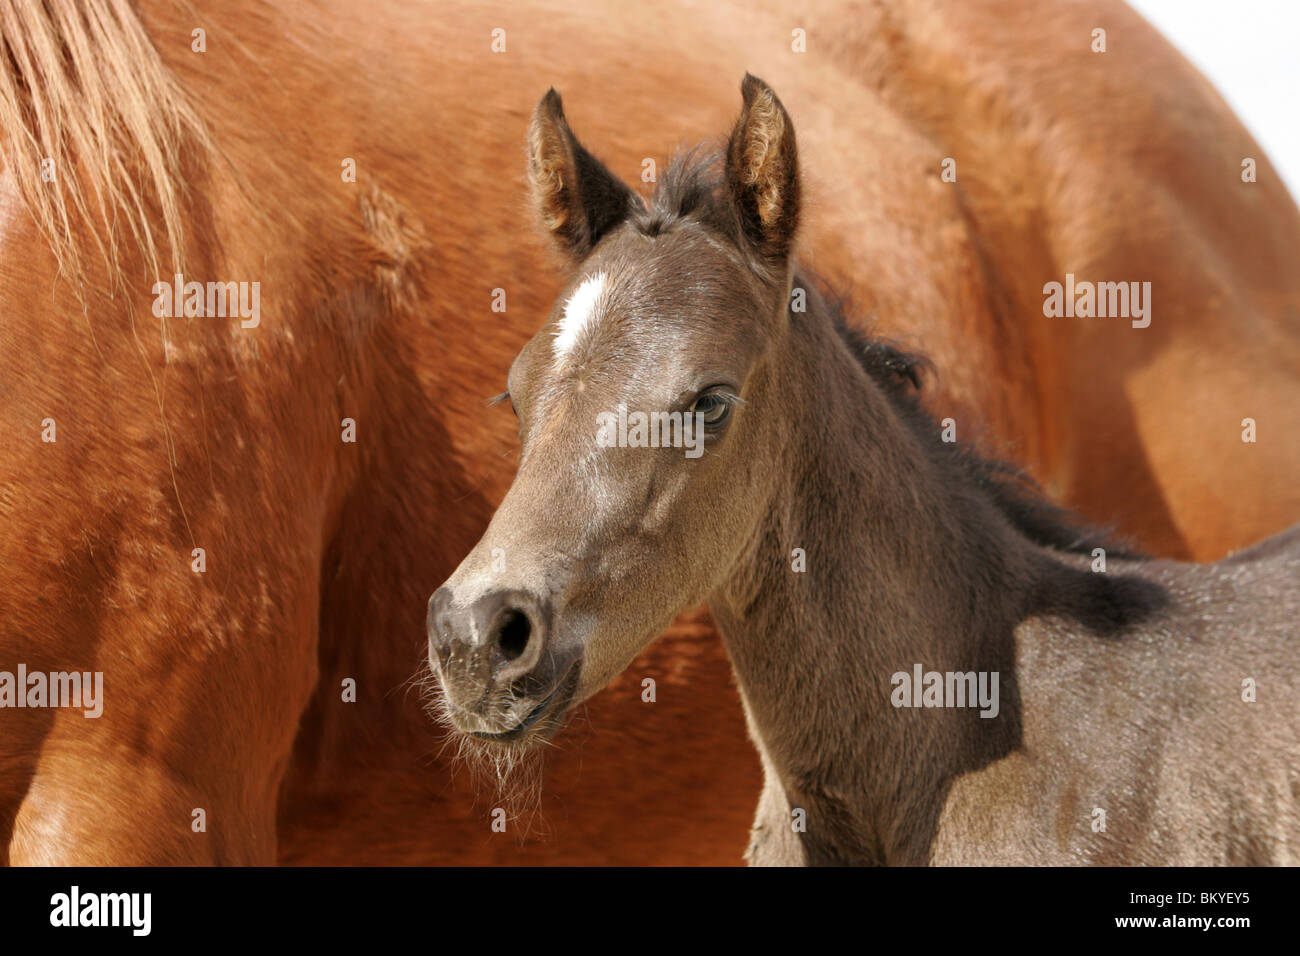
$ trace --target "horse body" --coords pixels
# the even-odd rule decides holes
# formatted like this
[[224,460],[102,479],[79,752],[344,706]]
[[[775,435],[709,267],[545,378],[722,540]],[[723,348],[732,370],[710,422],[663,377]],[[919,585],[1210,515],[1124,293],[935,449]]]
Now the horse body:
[[[907,729],[882,707],[872,715],[892,730],[862,735],[876,751],[831,750],[839,735],[833,723],[804,731],[823,757],[812,767],[805,758],[777,763],[760,729],[772,718],[770,701],[743,690],[767,776],[747,857],[754,864],[891,863],[950,865],[1294,865],[1300,841],[1300,721],[1295,710],[1300,676],[1288,627],[1288,604],[1300,575],[1300,529],[1293,529],[1232,560],[1206,566],[1159,562],[1114,562],[1106,572],[1150,580],[1171,595],[1171,605],[1122,636],[1097,634],[1061,617],[1032,617],[1014,628],[1014,713],[997,718],[1014,723],[1014,748],[973,769],[927,772],[963,763],[943,746],[974,752],[959,730],[939,739]],[[912,814],[907,820],[879,812],[895,774],[886,769],[849,784],[832,767],[855,759],[878,771],[897,759],[913,788],[897,812]],[[725,625],[738,641],[772,641],[774,632],[753,621]],[[831,631],[869,659],[878,660],[866,637]],[[819,689],[833,700],[857,699],[858,689],[831,683]],[[1002,738],[995,720],[973,732]],[[890,691],[875,679],[868,686],[883,697]],[[1245,692],[1247,679],[1268,697]],[[1088,559],[1069,562],[1087,574]],[[790,735],[785,726],[773,735],[778,741]],[[903,671],[913,666],[902,651]],[[843,713],[822,716],[844,722]]]
[[[863,343],[838,341],[822,303],[814,298],[809,320],[797,322],[784,401],[798,423],[823,408],[823,426],[791,437],[789,474],[780,478],[744,556],[710,602],[730,653],[767,778],[747,856],[755,864],[1289,864],[1300,846],[1300,666],[1289,631],[1300,574],[1300,526],[1211,566],[1108,556],[1090,540],[1061,551],[1074,532],[1057,535],[990,498],[982,480],[970,482],[939,440],[939,426],[892,405],[849,352]],[[895,699],[890,677],[926,672],[1000,676],[1000,706],[978,713],[970,701]],[[796,575],[770,543],[804,541],[813,567]],[[844,414],[845,395],[863,396],[856,414]]]
[[[1300,517],[1286,453],[1237,456],[1241,422],[1259,397],[1288,393],[1300,375],[1300,363],[1290,345],[1300,331],[1295,261],[1300,221],[1289,214],[1256,227],[1249,222],[1263,206],[1295,207],[1280,177],[1243,183],[1243,162],[1261,158],[1242,125],[1193,66],[1123,3],[1025,5],[1014,0],[906,0],[859,7],[853,29],[829,30],[831,55],[843,70],[874,88],[893,111],[909,119],[943,156],[953,158],[966,216],[993,295],[1014,314],[1042,313],[1044,284],[1072,274],[1083,280],[1151,280],[1154,323],[1134,336],[1123,319],[1029,321],[1006,333],[1033,357],[1036,401],[1054,417],[1071,408],[1072,428],[1046,427],[1009,449],[1018,460],[1050,459],[1054,468],[1034,471],[1054,499],[1127,533],[1154,554],[1207,561],[1278,532]],[[1213,475],[1174,463],[1191,435],[1211,457],[1238,462],[1230,474]],[[1269,417],[1290,432],[1300,426],[1296,403],[1267,404]],[[1223,499],[1223,483],[1247,477],[1254,491],[1230,506]],[[1289,503],[1277,524],[1258,523],[1263,500]],[[935,356],[944,370],[966,359],[940,337]],[[1123,407],[1095,401],[1100,392],[1125,394]],[[1141,488],[1156,486],[1164,506],[1153,509]],[[1109,38],[1105,52],[1095,51],[1094,31],[1101,27]],[[980,409],[985,416],[1018,415],[995,405]],[[1163,239],[1175,239],[1179,252],[1167,256],[1159,247]],[[1187,256],[1203,257],[1204,267],[1189,268]]]
[[1134,575],[1154,581],[1172,596],[1170,605],[1133,632],[1113,641],[1050,619],[1020,625],[1016,637],[1023,743],[1021,751],[957,781],[949,792],[932,853],[933,862],[963,864],[1294,865],[1300,852],[1300,720],[1293,702],[1300,698],[1300,675],[1288,618],[1300,573],[1300,532],[1294,528],[1224,562],[1203,566],[1161,562],[1113,562],[1106,573]]
[[[663,10],[648,34],[640,11],[442,4],[276,6],[234,2],[193,17],[166,4],[92,0],[64,20],[64,5],[3,10],[0,29],[10,50],[29,29],[52,39],[53,58],[4,59],[4,171],[0,181],[0,659],[34,668],[104,670],[108,701],[98,723],[43,709],[0,713],[0,839],[11,862],[718,862],[736,859],[750,813],[733,792],[759,786],[727,665],[705,617],[683,618],[610,693],[590,702],[591,739],[555,755],[551,843],[493,837],[471,780],[452,778],[409,680],[417,664],[424,598],[482,531],[508,484],[515,424],[482,408],[559,287],[540,243],[519,234],[521,102],[549,84],[604,87],[620,108],[580,116],[617,166],[633,174],[691,130],[703,135],[731,110],[732,77],[765,61],[806,118],[808,199],[824,211],[805,231],[804,252],[891,335],[926,340],[944,373],[932,402],[972,428],[980,410],[993,446],[1013,445],[1053,491],[1164,553],[1215,556],[1294,520],[1294,489],[1271,484],[1295,448],[1264,440],[1248,465],[1184,440],[1179,421],[1143,423],[1125,373],[1149,396],[1198,377],[1204,402],[1247,414],[1283,391],[1265,364],[1256,380],[1229,373],[1262,348],[1278,366],[1292,360],[1296,277],[1275,277],[1262,248],[1290,249],[1298,217],[1262,167],[1257,201],[1205,206],[1207,171],[1186,174],[1187,142],[1257,152],[1212,90],[1167,93],[1204,123],[1181,139],[1097,159],[1105,184],[1162,180],[1166,202],[1130,221],[1144,267],[1174,263],[1218,278],[1217,313],[1237,323],[1250,311],[1252,336],[1222,339],[1211,323],[1155,321],[1149,337],[1120,337],[1101,324],[1027,342],[1043,315],[1031,296],[1006,297],[1021,261],[981,229],[1003,209],[1032,209],[1070,191],[1060,177],[1001,169],[1023,144],[1009,139],[995,160],[961,164],[960,187],[937,181],[938,161],[1002,128],[978,108],[935,119],[949,95],[904,94],[857,70],[897,76],[932,39],[877,45],[859,10],[812,7],[805,27],[832,56],[793,56],[786,15],[724,4]],[[153,282],[185,279],[261,282],[261,326],[242,330],[236,318],[154,316]],[[1137,57],[1070,91],[1071,116],[1048,96],[1024,109],[1067,130],[1080,101],[1110,104],[1109,83],[1138,87],[1148,71]],[[1084,19],[1024,47],[1003,38],[998,56],[1064,57]],[[1015,232],[1026,248],[1052,248],[1075,225],[1056,213]],[[1164,42],[1116,6],[1132,50],[1167,59]],[[1105,380],[1080,377],[1067,361],[1083,341],[1108,357]],[[1196,316],[1203,290],[1174,287],[1159,302],[1169,315]],[[935,22],[922,6],[900,4],[885,38]],[[78,183],[85,209],[68,200],[66,231],[51,197]],[[1186,239],[1226,231],[1237,254]],[[1188,538],[1211,500],[1221,523]],[[642,702],[641,676],[657,677],[658,702]],[[1196,367],[1203,342],[1215,342],[1215,368]],[[507,54],[490,52],[495,27],[506,28]],[[57,187],[36,175],[43,158],[53,159]],[[507,289],[508,311],[491,312],[493,289]],[[356,422],[356,444],[339,440],[344,417]],[[57,442],[39,440],[44,418],[57,422]],[[104,262],[90,236],[118,241]],[[357,160],[356,183],[339,177],[345,158]],[[191,49],[194,27],[206,29],[207,52]],[[357,703],[341,701],[344,680],[357,681]],[[1212,495],[1228,475],[1244,494]],[[962,16],[998,23],[993,5]],[[1081,246],[1109,234],[1100,221]],[[632,48],[649,64],[626,70]],[[1065,271],[1052,262],[1032,284]],[[1148,115],[1140,97],[1123,114]]]
[[[1002,525],[1004,517],[979,505],[969,512],[970,491],[919,481],[904,495],[870,494],[836,482],[826,456],[859,456],[846,470],[869,473],[863,434],[840,433],[803,442],[791,459],[805,462],[774,497],[772,521],[755,534],[757,541],[788,540],[793,525],[818,565],[805,580],[756,547],[711,603],[729,648],[766,778],[747,857],[752,864],[1293,865],[1300,841],[1300,671],[1290,630],[1300,573],[1300,527],[1211,566],[1111,558],[1099,572],[1096,557],[1059,552]],[[940,698],[922,707],[919,688],[900,707],[889,678],[914,670],[1000,676],[1001,706],[988,717]],[[873,443],[896,438],[878,420],[869,428]]]

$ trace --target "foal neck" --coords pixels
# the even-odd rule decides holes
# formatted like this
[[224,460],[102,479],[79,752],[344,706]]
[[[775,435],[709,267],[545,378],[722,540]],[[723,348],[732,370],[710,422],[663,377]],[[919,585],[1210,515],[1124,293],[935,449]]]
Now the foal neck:
[[[802,322],[793,315],[784,394],[790,395],[787,471],[738,566],[711,603],[737,674],[751,728],[769,775],[807,820],[801,842],[811,862],[925,862],[947,786],[956,775],[1007,754],[1019,737],[1014,676],[1013,630],[1032,605],[1042,563],[1039,549],[1015,531],[988,496],[975,487],[951,483],[953,475],[824,317],[811,313]],[[978,708],[900,709],[891,703],[892,674],[912,674],[917,664],[926,672],[1000,673],[998,716],[980,718]]]

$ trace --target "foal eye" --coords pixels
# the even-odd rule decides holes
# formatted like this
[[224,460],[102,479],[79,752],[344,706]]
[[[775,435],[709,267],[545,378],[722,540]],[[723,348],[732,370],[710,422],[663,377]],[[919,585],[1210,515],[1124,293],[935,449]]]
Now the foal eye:
[[691,414],[702,414],[705,426],[716,428],[726,421],[730,414],[732,403],[716,393],[707,393],[698,397],[690,409]]

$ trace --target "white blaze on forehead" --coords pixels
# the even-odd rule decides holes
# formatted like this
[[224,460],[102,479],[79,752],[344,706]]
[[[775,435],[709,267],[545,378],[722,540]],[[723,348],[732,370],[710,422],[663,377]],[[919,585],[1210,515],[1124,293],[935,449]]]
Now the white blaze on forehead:
[[605,287],[605,273],[599,273],[585,279],[572,294],[566,304],[562,315],[557,322],[554,334],[553,348],[557,359],[562,361],[574,346],[585,329],[595,321],[600,304],[600,299]]

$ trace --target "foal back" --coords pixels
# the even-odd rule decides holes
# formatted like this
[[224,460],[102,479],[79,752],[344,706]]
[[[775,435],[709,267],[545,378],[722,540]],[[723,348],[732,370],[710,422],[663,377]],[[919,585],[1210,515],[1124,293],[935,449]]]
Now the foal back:
[[1163,588],[1168,603],[1130,631],[1104,636],[1060,616],[1027,620],[1017,631],[1016,679],[1023,746],[999,761],[957,780],[950,790],[932,852],[933,862],[947,864],[1295,865],[1300,859],[1300,646],[1293,635],[1300,596],[1300,530],[1300,525],[1213,565],[1110,561],[1106,573],[1130,575]]

